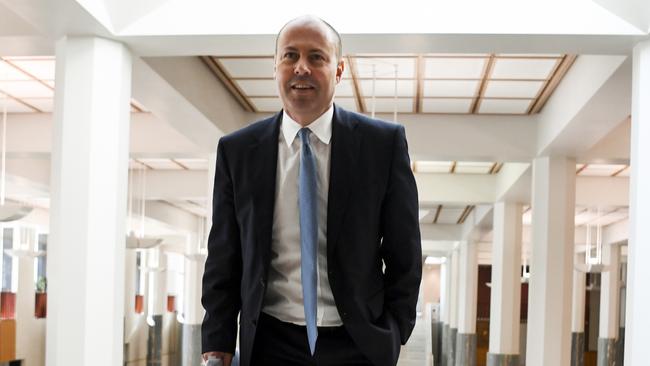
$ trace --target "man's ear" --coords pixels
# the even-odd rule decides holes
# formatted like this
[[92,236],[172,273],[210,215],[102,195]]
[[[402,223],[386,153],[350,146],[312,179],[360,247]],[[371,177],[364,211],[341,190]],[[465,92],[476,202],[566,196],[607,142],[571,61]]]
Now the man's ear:
[[336,73],[336,77],[337,83],[340,82],[341,79],[345,68],[344,61],[342,58],[338,63]]

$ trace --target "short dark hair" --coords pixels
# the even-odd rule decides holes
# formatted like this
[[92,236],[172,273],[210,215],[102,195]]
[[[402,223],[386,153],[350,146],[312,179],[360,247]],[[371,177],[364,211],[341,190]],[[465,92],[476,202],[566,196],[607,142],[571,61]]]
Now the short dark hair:
[[280,36],[286,27],[290,24],[299,19],[307,17],[313,18],[315,20],[319,21],[325,25],[334,37],[335,41],[335,49],[338,62],[342,59],[342,44],[341,37],[337,30],[327,22],[320,18],[312,16],[302,16],[293,19],[284,24],[282,28],[279,31],[276,36],[275,43],[275,53],[277,54],[278,41]]

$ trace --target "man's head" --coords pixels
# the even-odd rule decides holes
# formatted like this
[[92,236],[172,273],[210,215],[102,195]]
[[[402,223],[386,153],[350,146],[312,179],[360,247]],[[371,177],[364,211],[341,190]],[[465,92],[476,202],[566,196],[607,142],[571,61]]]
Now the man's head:
[[341,43],[339,34],[327,23],[318,18],[310,16],[304,16],[289,21],[279,32],[276,40],[275,71],[275,78],[277,82],[281,99],[286,112],[295,120],[302,124],[310,123],[327,110],[332,104],[335,88],[341,78],[344,69],[344,65],[341,53]]

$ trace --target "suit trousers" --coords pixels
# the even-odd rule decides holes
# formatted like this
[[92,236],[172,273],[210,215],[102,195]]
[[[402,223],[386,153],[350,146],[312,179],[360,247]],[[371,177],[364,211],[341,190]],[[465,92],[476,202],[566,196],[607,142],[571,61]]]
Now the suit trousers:
[[361,352],[346,330],[344,326],[332,327],[318,327],[318,336],[314,356],[311,355],[308,342],[306,327],[281,321],[276,318],[262,312],[259,318],[252,354],[251,366],[373,366],[370,362]]

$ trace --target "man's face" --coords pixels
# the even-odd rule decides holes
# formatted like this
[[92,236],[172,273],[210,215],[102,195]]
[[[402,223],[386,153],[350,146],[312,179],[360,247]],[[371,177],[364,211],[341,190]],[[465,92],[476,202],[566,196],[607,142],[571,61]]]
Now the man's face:
[[288,25],[283,31],[278,40],[275,63],[275,75],[284,109],[296,119],[296,115],[317,117],[331,106],[336,85],[340,80],[343,70],[343,62],[337,62],[335,41],[324,25],[316,22]]

